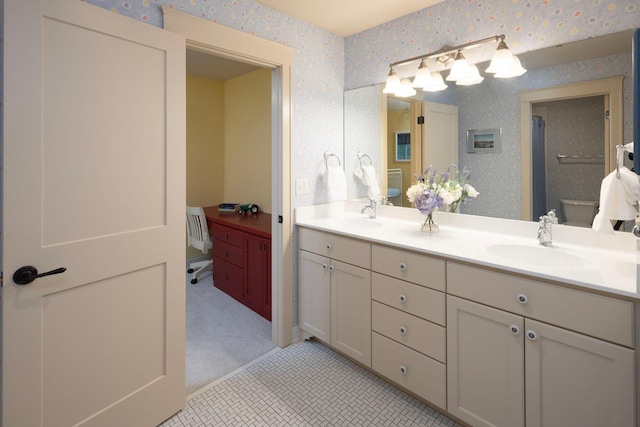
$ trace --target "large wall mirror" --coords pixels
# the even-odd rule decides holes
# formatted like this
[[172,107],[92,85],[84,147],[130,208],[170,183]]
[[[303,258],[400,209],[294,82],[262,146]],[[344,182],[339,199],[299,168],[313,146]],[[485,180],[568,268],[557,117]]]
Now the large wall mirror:
[[[545,177],[547,192],[543,209],[555,209],[560,212],[560,200],[598,201],[600,180],[615,167],[615,145],[633,141],[632,114],[632,30],[518,55],[527,71],[523,76],[511,79],[486,78],[480,85],[462,87],[450,86],[444,91],[434,93],[420,92],[412,99],[396,100],[382,94],[382,84],[345,91],[344,155],[347,178],[353,172],[350,168],[358,164],[356,153],[366,151],[376,167],[383,191],[393,201],[391,191],[399,186],[395,181],[388,185],[388,170],[402,168],[390,161],[389,135],[404,129],[390,129],[405,118],[411,122],[420,114],[418,107],[422,101],[458,106],[457,165],[471,169],[471,182],[480,193],[479,197],[462,206],[463,213],[511,219],[533,219],[531,188],[540,175]],[[501,151],[467,151],[467,130],[501,129]],[[546,152],[542,166],[531,169],[531,136],[536,125],[530,123],[529,117],[543,121]],[[393,204],[407,205],[404,192],[412,182],[412,170],[403,173],[401,197],[405,202]],[[349,198],[366,197],[365,189],[354,184]],[[412,167],[419,171],[426,166],[413,157],[416,153],[412,144]],[[481,72],[488,66],[478,63]],[[607,83],[593,85],[594,80]]]

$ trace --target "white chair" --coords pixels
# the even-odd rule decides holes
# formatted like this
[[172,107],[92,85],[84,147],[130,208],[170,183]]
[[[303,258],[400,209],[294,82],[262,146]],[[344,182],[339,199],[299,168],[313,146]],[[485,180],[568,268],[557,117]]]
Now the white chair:
[[[213,247],[208,231],[207,222],[204,210],[200,207],[191,207],[187,206],[187,230],[188,246],[201,250],[204,255]],[[202,272],[212,267],[213,261],[211,257],[208,260],[191,263],[187,273],[193,273],[191,283],[196,284],[198,280],[198,275]]]

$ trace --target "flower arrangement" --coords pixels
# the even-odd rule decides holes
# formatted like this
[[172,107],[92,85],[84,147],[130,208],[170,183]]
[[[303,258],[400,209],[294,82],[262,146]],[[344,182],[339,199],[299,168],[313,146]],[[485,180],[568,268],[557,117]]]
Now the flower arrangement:
[[438,173],[431,164],[422,175],[416,175],[418,182],[410,187],[406,192],[407,197],[411,203],[415,203],[416,208],[426,217],[422,228],[431,231],[437,231],[437,223],[432,215],[439,209],[445,208],[450,212],[455,212],[461,204],[469,197],[476,198],[479,194],[474,187],[467,182],[470,173],[465,167],[462,172],[457,171],[452,177],[450,172],[451,168],[457,169],[456,165],[451,164],[445,173]]

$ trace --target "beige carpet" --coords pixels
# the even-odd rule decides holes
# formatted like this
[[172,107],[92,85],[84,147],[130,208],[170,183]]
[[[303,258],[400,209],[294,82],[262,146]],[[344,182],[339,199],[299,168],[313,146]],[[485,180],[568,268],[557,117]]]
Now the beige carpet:
[[276,347],[271,340],[271,323],[213,286],[212,274],[204,273],[195,286],[190,283],[190,276],[186,275],[186,389],[187,395],[192,393],[248,363]]

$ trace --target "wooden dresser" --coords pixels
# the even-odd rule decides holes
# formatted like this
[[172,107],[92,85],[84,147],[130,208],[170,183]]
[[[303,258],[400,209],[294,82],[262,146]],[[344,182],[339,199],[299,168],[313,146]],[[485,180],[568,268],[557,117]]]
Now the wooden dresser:
[[231,296],[267,319],[271,321],[271,215],[265,213],[241,215],[233,212],[219,212],[217,207],[204,207],[209,230],[213,238],[213,264],[214,286]]

